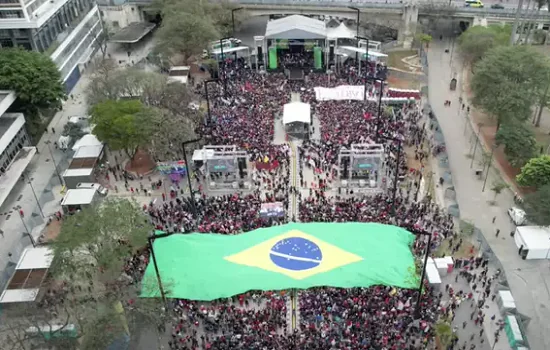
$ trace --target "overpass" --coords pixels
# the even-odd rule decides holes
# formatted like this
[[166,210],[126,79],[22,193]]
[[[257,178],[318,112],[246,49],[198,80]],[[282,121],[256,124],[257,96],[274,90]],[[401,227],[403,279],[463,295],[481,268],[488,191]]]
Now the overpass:
[[[441,19],[462,21],[471,25],[513,22],[516,16],[516,8],[497,9],[491,8],[472,8],[462,6],[463,2],[459,0],[449,2],[445,1],[409,0],[403,3],[395,2],[400,0],[378,0],[372,1],[342,0],[228,0],[236,5],[245,8],[249,16],[280,15],[288,15],[297,14],[308,15],[329,16],[355,20],[359,11],[363,22],[371,23],[390,27],[398,31],[398,41],[407,47],[411,44],[417,29],[418,20],[422,22]],[[521,10],[520,17],[528,17],[533,19],[541,29],[543,24],[550,24],[550,13],[546,11]],[[119,6],[123,4],[136,5],[143,8],[151,4],[154,0],[98,0],[104,2],[115,1]]]
[[[391,27],[398,30],[398,40],[406,46],[410,44],[415,33],[418,21],[446,18],[460,20],[472,25],[484,23],[499,23],[514,22],[517,10],[512,8],[497,9],[489,8],[474,8],[459,6],[460,3],[451,4],[444,2],[410,1],[406,3],[384,2],[353,2],[342,0],[232,0],[232,2],[246,9],[249,15],[253,16],[272,15],[290,15],[295,14],[329,16],[356,20],[358,12],[353,7],[358,9],[365,22],[379,24]],[[522,10],[519,15],[531,18],[539,24],[550,23],[550,13],[530,10]],[[136,0],[140,1],[150,1],[148,0]]]

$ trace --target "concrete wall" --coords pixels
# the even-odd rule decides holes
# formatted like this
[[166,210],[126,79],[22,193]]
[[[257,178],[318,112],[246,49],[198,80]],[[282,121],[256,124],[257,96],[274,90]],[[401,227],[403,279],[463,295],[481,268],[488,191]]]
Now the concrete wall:
[[112,32],[125,27],[134,22],[143,22],[142,12],[137,5],[124,4],[119,6],[100,6],[100,11],[102,12],[102,16],[103,20],[106,25],[108,31]]

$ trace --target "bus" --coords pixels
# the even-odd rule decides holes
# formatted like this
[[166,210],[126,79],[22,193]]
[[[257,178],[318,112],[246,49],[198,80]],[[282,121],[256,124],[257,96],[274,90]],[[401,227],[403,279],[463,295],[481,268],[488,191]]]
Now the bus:
[[37,337],[39,336],[44,337],[45,340],[57,339],[61,339],[63,338],[67,339],[72,338],[76,339],[78,337],[78,333],[75,324],[68,324],[64,325],[58,324],[49,325],[37,327],[30,327],[25,330],[25,333],[31,337]]

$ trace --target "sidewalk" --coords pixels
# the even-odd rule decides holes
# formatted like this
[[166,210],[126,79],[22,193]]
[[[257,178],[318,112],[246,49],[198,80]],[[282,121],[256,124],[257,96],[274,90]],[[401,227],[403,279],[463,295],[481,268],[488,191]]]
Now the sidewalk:
[[[456,92],[449,91],[449,55],[443,52],[447,45],[438,41],[431,44],[428,54],[429,64],[429,97],[432,109],[437,117],[445,138],[456,194],[456,199],[460,207],[462,218],[469,220],[483,232],[494,253],[502,264],[512,293],[516,301],[518,311],[532,318],[526,330],[526,335],[532,349],[550,349],[550,335],[546,330],[550,317],[550,293],[548,285],[550,284],[550,272],[547,261],[521,260],[517,253],[517,248],[509,233],[515,229],[506,212],[513,203],[513,194],[509,191],[504,191],[497,199],[497,205],[491,206],[488,202],[493,199],[493,193],[489,190],[481,192],[483,182],[474,175],[474,169],[470,168],[471,160],[467,155],[471,144],[461,131],[464,126],[464,119],[457,117],[459,105],[458,100],[462,75],[458,76],[459,85]],[[491,173],[487,182],[489,187],[497,178]],[[451,106],[446,108],[443,104],[445,100],[452,100]],[[454,67],[460,65],[458,55],[455,55]],[[498,349],[505,343],[500,341],[494,349]],[[501,229],[499,237],[495,236],[496,229]],[[494,216],[496,219],[495,224],[491,223]]]
[[[61,185],[55,170],[54,160],[61,175],[68,164],[69,151],[63,152],[55,148],[53,143],[58,140],[64,125],[69,117],[87,115],[87,110],[84,95],[88,81],[88,75],[83,75],[72,92],[74,99],[69,98],[63,105],[63,110],[56,113],[48,127],[48,132],[44,134],[37,144],[38,153],[27,167],[27,171],[36,195],[44,213],[45,219],[41,214],[31,187],[26,182],[20,181],[12,190],[6,200],[0,208],[1,217],[0,222],[0,229],[4,232],[0,237],[0,277],[8,262],[17,263],[22,250],[31,243],[26,234],[27,230],[33,233],[34,238],[38,237],[40,230],[46,223],[47,217],[59,210],[59,204],[62,198]],[[24,211],[25,227],[18,213],[19,209]],[[13,256],[8,259],[8,252]],[[50,147],[45,142],[51,142]],[[53,127],[56,133],[52,133]]]

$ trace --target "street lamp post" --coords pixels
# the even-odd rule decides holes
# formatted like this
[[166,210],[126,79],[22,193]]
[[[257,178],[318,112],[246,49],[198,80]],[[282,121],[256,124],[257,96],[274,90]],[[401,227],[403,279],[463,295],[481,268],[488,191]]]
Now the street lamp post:
[[190,172],[190,167],[187,160],[187,155],[186,151],[185,146],[189,144],[195,143],[201,140],[201,138],[182,142],[182,149],[183,153],[184,161],[186,165],[186,171],[189,189],[190,193],[190,197],[192,206],[193,215],[196,221],[198,217],[195,200],[191,181]]
[[23,176],[27,181],[30,187],[36,201],[38,207],[43,218],[45,218],[45,216],[43,212],[43,210],[40,204],[33,186],[32,183],[32,178],[29,178],[27,174],[23,174]]
[[[356,36],[359,37],[360,16],[360,9],[356,7],[348,6],[348,8],[357,12],[357,18],[356,23],[357,21],[356,28]],[[358,53],[356,53],[356,58],[357,64],[359,64],[358,55]],[[357,41],[357,48],[359,48],[359,41]],[[359,65],[358,68],[359,70]]]
[[208,83],[215,82],[219,81],[216,79],[209,79],[204,81],[204,88],[206,97],[207,109],[208,123],[211,123],[212,120],[210,106],[209,94],[208,87]]
[[159,290],[164,304],[166,305],[166,296],[159,271],[156,257],[153,246],[155,240],[160,238],[164,238],[169,236],[173,234],[174,233],[165,233],[157,235],[154,232],[153,235],[149,237],[148,238],[148,242],[149,248],[154,266],[155,271],[157,279]]
[[392,214],[395,216],[396,209],[395,200],[396,202],[397,185],[399,178],[399,171],[400,161],[402,150],[402,144],[403,140],[396,138],[390,138],[381,136],[379,137],[388,141],[398,142],[398,146],[396,158],[396,166],[392,191]]
[[235,36],[235,22],[234,13],[243,9],[243,7],[239,7],[231,10],[232,28],[232,34],[234,38]]
[[484,192],[486,185],[490,168],[492,161],[494,153],[494,151],[496,147],[496,145],[493,145],[491,149],[490,157],[489,161],[487,165],[487,168],[483,185],[482,192]]
[[478,132],[476,136],[476,141],[474,146],[473,153],[470,165],[470,169],[471,167],[472,169],[475,158],[475,156],[476,152],[479,141],[480,133],[481,133],[481,129],[483,126],[482,122],[481,124],[480,122]]
[[[225,63],[225,59],[223,49],[223,41],[225,40],[232,39],[229,37],[223,37],[225,38],[220,38],[219,42],[220,44],[220,48],[221,60],[223,64],[223,73],[224,89],[224,93],[226,97],[228,92],[227,87],[227,79]],[[221,71],[221,66],[220,69]]]
[[395,218],[396,211],[396,207],[395,200],[396,202],[397,185],[399,178],[399,173],[400,161],[402,145],[402,141],[399,141],[397,152],[396,165],[392,195],[392,212]]
[[431,246],[432,238],[432,234],[424,231],[413,231],[413,233],[421,235],[426,235],[429,237],[424,258],[424,263],[423,265],[421,277],[419,285],[418,296],[416,305],[414,313],[415,319],[420,319],[421,315],[420,316],[421,306],[421,301],[423,285],[424,280],[426,271],[427,263]]
[[29,238],[34,249],[35,247],[36,249],[36,243],[29,230],[25,222],[24,221],[24,215],[22,211],[16,208],[13,209],[19,210],[19,215],[23,225],[25,229],[25,231]]
[[46,140],[45,143],[47,146],[52,159],[53,165],[54,163],[55,170],[61,184],[61,185],[65,185],[64,184],[63,180],[59,172],[57,164],[55,160],[55,158],[51,149],[51,142],[50,140]]
[[368,66],[369,60],[369,56],[368,58],[369,50],[369,39],[365,37],[362,37],[357,35],[356,37],[357,39],[357,44],[359,48],[359,40],[365,40],[367,45],[366,46],[366,76],[368,76],[369,68],[369,64]]

